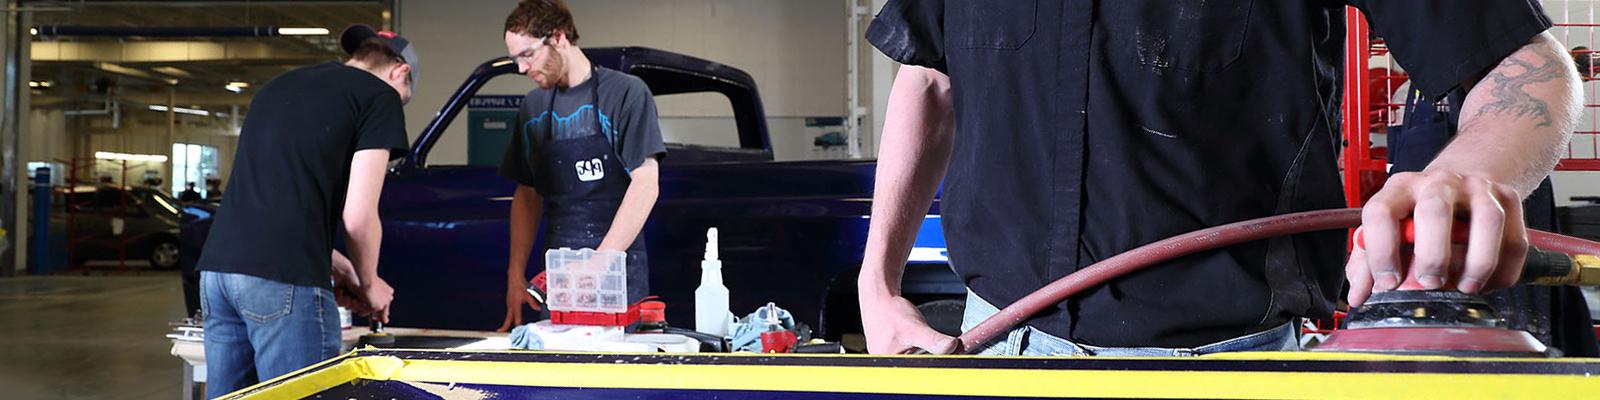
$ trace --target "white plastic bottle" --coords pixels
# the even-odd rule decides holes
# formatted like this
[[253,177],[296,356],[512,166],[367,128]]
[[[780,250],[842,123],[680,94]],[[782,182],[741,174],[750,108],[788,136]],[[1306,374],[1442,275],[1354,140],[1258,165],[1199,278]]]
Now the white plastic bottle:
[[722,264],[718,258],[717,229],[713,227],[708,230],[705,255],[701,265],[702,269],[701,283],[695,292],[695,330],[703,333],[725,337],[728,335],[729,297],[729,290],[724,286],[721,272]]

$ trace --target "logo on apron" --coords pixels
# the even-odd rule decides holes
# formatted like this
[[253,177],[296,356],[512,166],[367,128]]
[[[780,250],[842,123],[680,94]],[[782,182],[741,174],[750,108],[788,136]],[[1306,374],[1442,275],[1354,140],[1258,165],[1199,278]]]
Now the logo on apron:
[[576,172],[580,181],[589,182],[600,180],[605,176],[604,168],[600,158],[596,158],[586,161],[580,160],[575,163]]

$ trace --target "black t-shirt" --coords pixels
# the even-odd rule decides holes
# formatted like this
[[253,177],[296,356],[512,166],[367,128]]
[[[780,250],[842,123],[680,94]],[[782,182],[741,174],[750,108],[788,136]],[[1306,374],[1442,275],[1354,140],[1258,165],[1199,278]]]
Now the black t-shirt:
[[[1193,230],[1271,215],[1344,206],[1337,164],[1345,6],[1352,3],[1366,13],[1421,91],[1438,97],[1480,73],[1551,26],[1537,2],[1527,1],[1318,1],[1174,0],[1064,1],[890,0],[868,29],[867,39],[893,60],[940,70],[950,76],[957,127],[940,207],[953,268],[976,294],[993,304],[1004,306],[1056,279],[1137,246]],[[1343,283],[1344,233],[1332,231],[1251,243],[1188,256],[1118,278],[1037,315],[1027,323],[1050,334],[1100,346],[1194,347],[1281,325],[1295,316],[1328,316]]]
[[302,286],[330,287],[330,255],[340,221],[353,156],[358,150],[389,149],[391,158],[403,155],[407,146],[402,103],[396,91],[371,73],[335,62],[293,70],[273,79],[254,96],[240,136],[226,198],[221,205],[198,264],[200,270],[245,274]]
[[[594,77],[570,88],[557,91],[552,114],[550,90],[536,89],[527,94],[516,118],[519,123],[508,146],[499,170],[500,174],[522,185],[535,186],[539,163],[536,150],[548,141],[584,137],[598,134],[596,121],[629,172],[638,167],[648,158],[661,158],[666,152],[659,125],[657,109],[651,92],[646,84],[638,77],[606,68],[596,68]],[[600,101],[597,109],[594,98],[597,82]]]

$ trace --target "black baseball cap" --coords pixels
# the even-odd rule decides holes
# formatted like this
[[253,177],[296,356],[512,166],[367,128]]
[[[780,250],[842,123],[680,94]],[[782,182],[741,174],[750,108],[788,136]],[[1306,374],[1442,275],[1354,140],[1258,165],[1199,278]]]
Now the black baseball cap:
[[410,77],[411,81],[410,88],[414,91],[414,86],[418,78],[418,58],[411,43],[406,39],[393,32],[376,30],[369,25],[361,24],[355,24],[346,28],[340,35],[340,45],[347,54],[353,54],[363,42],[370,38],[376,38],[381,40],[392,50],[401,56],[403,62],[410,66]]

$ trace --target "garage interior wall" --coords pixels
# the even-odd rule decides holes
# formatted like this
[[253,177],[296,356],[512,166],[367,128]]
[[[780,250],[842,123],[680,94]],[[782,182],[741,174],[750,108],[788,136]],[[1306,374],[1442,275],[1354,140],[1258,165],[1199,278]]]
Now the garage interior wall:
[[[812,142],[819,130],[805,128],[806,117],[844,117],[846,110],[846,1],[747,0],[569,0],[583,47],[644,46],[690,55],[740,68],[754,76],[763,99],[777,160],[843,158],[842,153],[815,151]],[[415,100],[407,108],[408,127],[414,137],[477,64],[507,54],[502,37],[504,18],[515,7],[516,0],[468,0],[447,2],[404,0],[399,3],[399,32],[416,43],[423,66]],[[658,98],[662,127],[669,141],[697,141],[692,136],[708,127],[732,127],[731,112],[725,101],[705,102],[720,95],[677,99],[670,97]],[[467,159],[466,125],[457,121],[436,145],[428,160],[437,164],[463,164]],[[533,85],[528,79],[512,76],[491,81],[479,94],[524,95]],[[863,70],[862,103],[870,106],[873,75]],[[862,126],[863,142],[875,143],[870,115]],[[865,146],[861,154],[870,159],[875,152]],[[871,58],[861,58],[864,69],[872,66]],[[863,6],[871,6],[871,0],[861,0]]]
[[[219,178],[227,183],[237,139],[230,128],[210,121],[195,121],[189,116],[180,114],[172,140],[168,142],[166,113],[138,110],[123,113],[119,128],[113,129],[106,118],[66,117],[61,110],[46,110],[36,109],[31,112],[25,150],[30,161],[67,163],[76,157],[80,168],[88,167],[96,152],[161,155],[172,157],[172,143],[188,143],[218,148]],[[127,175],[130,182],[141,182],[146,170],[155,170],[170,184],[171,162],[141,162],[129,161]],[[100,178],[91,170],[80,173],[79,179],[91,180]],[[116,165],[111,161],[95,161],[95,165],[104,168]],[[113,176],[113,181],[122,182],[121,176]]]

